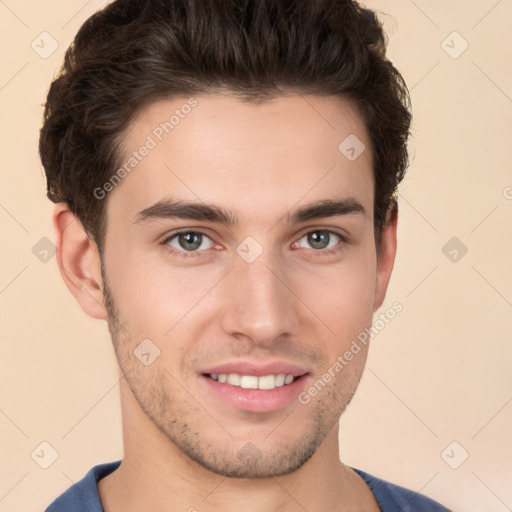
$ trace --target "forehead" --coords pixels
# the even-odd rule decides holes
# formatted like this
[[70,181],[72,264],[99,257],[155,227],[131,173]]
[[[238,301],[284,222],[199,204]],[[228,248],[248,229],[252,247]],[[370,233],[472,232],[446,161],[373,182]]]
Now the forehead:
[[109,194],[109,212],[133,220],[137,212],[166,197],[219,204],[237,211],[237,217],[243,220],[244,212],[253,219],[271,222],[298,203],[335,197],[351,196],[366,204],[367,211],[372,211],[373,193],[372,157],[369,137],[363,120],[353,103],[344,99],[306,95],[280,96],[262,103],[246,102],[226,94],[203,94],[192,98],[184,97],[161,100],[142,110],[126,132],[122,142],[122,177]]

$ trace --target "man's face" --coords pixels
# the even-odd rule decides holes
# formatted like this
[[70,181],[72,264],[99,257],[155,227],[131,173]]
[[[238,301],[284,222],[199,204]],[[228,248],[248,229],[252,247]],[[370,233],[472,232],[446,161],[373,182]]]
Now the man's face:
[[[254,477],[284,474],[300,467],[332,432],[359,383],[368,347],[364,347],[307,405],[296,398],[315,383],[347,351],[359,332],[370,325],[379,300],[377,265],[373,227],[373,181],[370,142],[364,123],[351,103],[326,97],[304,96],[280,97],[264,104],[244,103],[228,95],[199,95],[196,107],[182,109],[188,98],[159,101],[143,111],[124,138],[124,163],[144,144],[151,149],[108,195],[108,224],[103,263],[110,328],[119,363],[133,394],[130,398],[141,416],[146,415],[174,446],[205,467],[228,476]],[[366,150],[353,162],[337,148],[352,133],[366,145]],[[157,130],[178,109],[182,114],[171,132]],[[164,201],[180,202],[178,207],[147,209]],[[309,210],[309,206],[341,202],[329,210]],[[207,206],[224,215],[212,216]],[[182,209],[191,202],[202,207]]]

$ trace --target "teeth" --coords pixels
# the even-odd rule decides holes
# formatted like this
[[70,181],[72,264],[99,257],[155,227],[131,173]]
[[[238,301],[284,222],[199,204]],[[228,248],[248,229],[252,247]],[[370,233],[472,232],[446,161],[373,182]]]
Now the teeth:
[[269,376],[265,376],[259,377],[258,381],[258,388],[261,389],[274,389],[276,386],[276,377],[273,375],[267,375]]
[[227,383],[232,385],[240,387],[241,385],[241,376],[238,374],[233,374],[228,374],[227,377]]
[[234,373],[228,374],[210,374],[209,377],[221,383],[225,383],[245,389],[254,389],[269,390],[292,383],[296,376],[289,374],[287,375],[283,374],[260,376],[260,377],[249,375],[242,375]]
[[258,389],[258,377],[254,376],[242,376],[240,379],[240,387],[244,388],[245,389]]

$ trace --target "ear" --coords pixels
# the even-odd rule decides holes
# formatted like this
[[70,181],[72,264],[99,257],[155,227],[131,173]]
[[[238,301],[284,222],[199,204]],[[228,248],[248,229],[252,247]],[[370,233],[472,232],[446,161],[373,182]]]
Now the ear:
[[89,238],[80,221],[69,209],[66,203],[59,203],[55,206],[52,218],[56,236],[56,258],[62,276],[67,286],[79,303],[85,313],[94,318],[107,320],[107,313],[103,303],[103,284],[101,276],[101,261],[96,243]]
[[377,271],[376,288],[374,302],[374,312],[381,306],[384,300],[393,268],[397,249],[397,237],[398,205],[394,201],[388,210],[386,217],[386,221],[382,231],[379,251],[377,255]]

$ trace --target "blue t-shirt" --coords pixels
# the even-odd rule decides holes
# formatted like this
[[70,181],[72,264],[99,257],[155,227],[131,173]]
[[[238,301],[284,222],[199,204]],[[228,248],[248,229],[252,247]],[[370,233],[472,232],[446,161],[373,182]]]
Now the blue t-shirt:
[[[100,499],[97,486],[98,481],[114,471],[120,465],[121,461],[116,461],[95,466],[86,474],[84,478],[74,484],[55,500],[51,503],[45,512],[104,512]],[[352,468],[362,477],[373,493],[379,505],[382,512],[450,512],[447,508],[429,498],[404,488],[377,478],[359,469]]]

